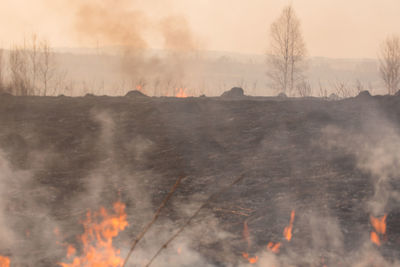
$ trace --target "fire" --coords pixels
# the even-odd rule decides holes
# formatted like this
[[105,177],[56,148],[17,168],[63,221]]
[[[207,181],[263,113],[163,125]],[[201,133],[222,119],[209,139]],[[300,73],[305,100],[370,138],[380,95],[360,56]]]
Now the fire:
[[[295,216],[295,210],[291,211],[290,221],[289,225],[284,228],[283,235],[285,239],[289,242],[291,241],[292,237],[292,233]],[[282,243],[280,242],[269,242],[266,247],[267,250],[273,253],[277,254],[281,251],[280,250]],[[250,233],[247,221],[244,222],[243,233],[243,239],[247,242],[248,246],[249,249],[251,245]],[[258,256],[252,257],[250,257],[248,253],[244,252],[242,254],[243,258],[244,258],[249,261],[249,263],[253,264],[257,263],[258,259]]]
[[[114,205],[114,214],[109,214],[103,206],[98,212],[87,212],[85,222],[83,220],[84,232],[80,237],[83,246],[81,255],[75,257],[71,263],[60,263],[61,266],[66,267],[121,267],[123,263],[123,258],[120,257],[120,251],[114,248],[112,242],[114,237],[118,236],[119,232],[124,230],[128,226],[127,217],[124,204],[120,202],[116,202]],[[72,246],[68,246],[67,257],[70,258],[76,253],[76,249]]]
[[292,231],[295,215],[295,210],[292,210],[291,215],[290,222],[289,226],[285,227],[284,230],[283,234],[286,239],[286,240],[290,241],[292,237]]
[[371,242],[372,242],[378,246],[382,245],[381,244],[380,239],[377,233],[373,231],[372,231],[370,236]]
[[67,258],[69,258],[73,256],[74,254],[75,256],[76,250],[72,245],[68,245],[67,250]]
[[10,265],[10,259],[8,257],[2,256],[0,254],[0,267],[9,267]]
[[258,262],[258,256],[252,257],[250,257],[248,253],[243,252],[242,254],[243,258],[247,259],[250,264],[254,264]]
[[[247,242],[248,248],[249,249],[251,245],[250,233],[249,228],[247,222],[247,221],[244,222],[243,231],[243,237],[246,242]],[[251,264],[255,264],[258,260],[258,256],[252,257],[250,257],[248,253],[244,252],[242,254],[243,258],[245,258]]]
[[378,235],[383,235],[383,237],[386,233],[386,222],[387,214],[385,214],[385,215],[379,218],[378,217],[370,216],[370,221],[375,231],[372,231],[370,235],[371,241],[372,242],[378,246],[382,245],[381,244],[380,236]]
[[141,91],[139,92],[143,92],[143,87],[140,85],[136,85],[136,90]]
[[280,242],[277,243],[269,242],[267,246],[267,250],[272,252],[276,254],[279,253],[281,244]]
[[176,88],[175,91],[175,97],[181,98],[185,98],[189,96],[186,93],[186,88]]

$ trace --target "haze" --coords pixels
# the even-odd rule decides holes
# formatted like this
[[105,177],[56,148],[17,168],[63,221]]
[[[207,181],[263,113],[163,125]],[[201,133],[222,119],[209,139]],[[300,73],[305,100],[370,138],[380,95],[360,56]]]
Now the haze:
[[[375,58],[380,42],[389,34],[399,33],[400,19],[398,15],[400,8],[400,0],[355,0],[351,1],[339,0],[295,0],[291,1],[302,23],[302,29],[310,56],[320,56],[340,58]],[[140,10],[150,18],[156,19],[171,15],[181,15],[186,18],[200,48],[207,50],[228,51],[257,54],[264,53],[268,45],[269,24],[280,14],[282,7],[291,2],[284,0],[267,1],[263,0],[200,0],[196,1],[178,0],[161,1],[137,0],[135,1],[117,1],[117,5],[128,2],[131,7]],[[13,44],[21,41],[25,35],[29,35],[34,32],[50,40],[54,47],[66,47],[93,46],[98,45],[95,41],[83,39],[76,34],[74,9],[72,4],[80,1],[46,0],[2,0],[0,4],[0,21],[2,26],[0,30],[0,43],[6,48]],[[149,29],[144,35],[150,48],[162,48],[161,38]],[[112,45],[112,43],[103,43],[99,45]],[[98,0],[89,2],[102,2]]]

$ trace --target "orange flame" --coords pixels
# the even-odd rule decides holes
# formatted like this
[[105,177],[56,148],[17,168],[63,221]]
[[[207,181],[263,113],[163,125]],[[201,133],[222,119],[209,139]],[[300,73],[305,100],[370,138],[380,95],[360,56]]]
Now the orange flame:
[[175,91],[175,97],[181,98],[185,98],[189,96],[186,93],[186,88],[176,88]]
[[380,239],[377,233],[373,231],[372,231],[370,236],[371,240],[371,242],[372,242],[378,246],[382,245],[381,244]]
[[372,242],[378,246],[379,246],[381,245],[381,241],[379,235],[385,235],[386,233],[386,222],[387,214],[385,214],[385,215],[379,218],[378,217],[370,216],[370,220],[373,227],[375,231],[372,231],[370,235],[371,242]]
[[136,90],[141,91],[139,92],[143,92],[143,87],[140,85],[136,85]]
[[280,242],[277,243],[269,242],[267,246],[267,250],[268,250],[276,254],[279,253],[281,244]]
[[285,227],[284,230],[283,234],[285,238],[289,241],[291,240],[292,236],[292,232],[293,226],[295,215],[295,210],[292,210],[291,215],[290,222],[289,226]]
[[67,250],[67,258],[69,258],[73,256],[76,252],[76,250],[72,245],[68,245]]
[[0,254],[0,267],[9,267],[10,265],[10,259],[8,257],[2,256]]
[[387,214],[386,214],[380,218],[375,218],[377,217],[370,216],[370,220],[372,225],[377,233],[381,234],[385,234],[386,232],[386,222]]
[[250,264],[254,264],[258,262],[258,256],[252,257],[250,257],[248,253],[243,252],[242,254],[243,258],[247,259]]
[[[86,219],[83,223],[84,229],[84,233],[80,237],[83,246],[82,251],[82,255],[74,258],[72,263],[60,263],[61,266],[66,267],[121,267],[123,263],[123,258],[119,257],[120,251],[113,248],[112,239],[115,237],[128,226],[127,217],[124,204],[120,202],[116,202],[114,205],[114,210],[115,214],[110,215],[103,206],[98,212],[91,213],[89,210],[86,215]],[[69,257],[76,253],[75,248],[69,245],[67,255]]]

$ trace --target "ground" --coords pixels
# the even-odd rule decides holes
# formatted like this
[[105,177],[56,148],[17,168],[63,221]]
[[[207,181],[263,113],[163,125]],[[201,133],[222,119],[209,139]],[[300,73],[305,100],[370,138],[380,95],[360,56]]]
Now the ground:
[[[115,201],[126,203],[129,226],[115,240],[115,246],[121,248],[121,257],[125,256],[132,240],[149,221],[178,178],[184,178],[156,222],[132,254],[129,266],[138,266],[153,256],[155,252],[212,195],[216,193],[188,226],[154,262],[154,266],[235,266],[248,264],[242,253],[249,253],[250,257],[259,257],[257,264],[268,267],[274,260],[285,266],[353,266],[368,259],[364,266],[392,266],[399,257],[400,233],[399,158],[397,152],[400,147],[400,97],[390,96],[358,97],[337,101],[315,98],[286,98],[240,97],[235,99],[213,98],[152,98],[95,96],[79,97],[15,97],[3,94],[0,98],[0,136],[1,162],[0,234],[5,236],[0,242],[0,255],[9,256],[16,266],[56,266],[58,262],[66,261],[66,243],[81,249],[77,237],[83,230],[80,223],[88,210],[98,210],[101,205],[110,210]],[[387,233],[380,235],[381,247],[370,242],[370,233],[375,230],[371,224],[370,215],[379,218],[387,213]],[[290,224],[291,211],[295,211],[291,241],[284,238],[282,230]],[[280,252],[275,256],[265,248],[269,242],[282,242]],[[244,177],[237,184],[230,185],[237,177]],[[182,254],[173,250],[180,246],[184,247]]]

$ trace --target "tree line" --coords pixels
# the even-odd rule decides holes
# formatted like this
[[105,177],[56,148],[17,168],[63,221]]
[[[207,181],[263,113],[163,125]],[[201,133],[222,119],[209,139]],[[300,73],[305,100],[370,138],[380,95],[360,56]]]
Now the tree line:
[[[268,75],[270,82],[270,86],[277,91],[287,94],[297,94],[301,96],[311,95],[312,92],[310,84],[307,80],[306,74],[307,66],[307,52],[305,43],[303,39],[300,25],[300,21],[291,5],[289,5],[282,10],[281,14],[272,24],[270,28],[270,46],[267,53]],[[379,67],[379,74],[387,90],[388,94],[395,94],[400,88],[400,38],[397,34],[388,37],[382,44],[378,53]],[[344,82],[338,82],[334,87],[340,96],[345,97],[349,97],[349,89]],[[357,91],[363,90],[362,82],[358,81],[356,87]],[[320,87],[320,93],[325,92]]]
[[20,96],[37,95],[44,96],[55,93],[65,75],[58,69],[55,54],[52,49],[48,40],[44,39],[39,39],[35,33],[27,40],[25,39],[22,45],[14,45],[7,51],[0,49],[0,91],[9,93]]

